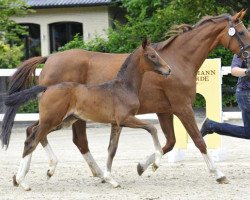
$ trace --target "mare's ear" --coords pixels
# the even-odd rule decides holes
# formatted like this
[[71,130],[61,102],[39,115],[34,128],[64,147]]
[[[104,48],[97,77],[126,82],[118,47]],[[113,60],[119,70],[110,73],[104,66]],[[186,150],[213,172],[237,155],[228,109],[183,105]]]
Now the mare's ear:
[[145,49],[150,43],[150,41],[146,38],[144,38],[142,42],[142,48]]
[[248,8],[244,10],[241,15],[240,20],[242,20],[246,14],[248,9]]
[[232,18],[232,20],[236,22],[236,21],[241,20],[242,20],[244,16],[246,13],[247,9],[246,8],[245,12],[243,8],[241,11],[235,14]]

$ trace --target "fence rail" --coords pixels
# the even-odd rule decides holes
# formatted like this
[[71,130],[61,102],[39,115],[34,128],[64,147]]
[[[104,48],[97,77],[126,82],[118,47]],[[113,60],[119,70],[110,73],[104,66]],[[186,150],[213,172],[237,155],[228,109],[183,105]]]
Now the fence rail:
[[[21,121],[19,122],[30,121],[37,121],[39,118],[39,114],[37,113],[28,113],[26,114],[17,114],[15,118],[15,121]],[[226,121],[226,120],[233,119],[241,119],[241,112],[223,112],[222,115],[222,119]],[[17,69],[0,69],[0,77],[5,77],[12,76],[16,70]],[[138,115],[138,118],[143,119],[157,119],[157,118],[156,114],[146,114],[144,115]],[[222,66],[222,77],[231,73],[231,67],[229,66]],[[36,69],[36,76],[40,76],[39,75],[42,69],[38,69],[40,68]],[[3,114],[0,114],[0,120],[1,122],[3,118]]]

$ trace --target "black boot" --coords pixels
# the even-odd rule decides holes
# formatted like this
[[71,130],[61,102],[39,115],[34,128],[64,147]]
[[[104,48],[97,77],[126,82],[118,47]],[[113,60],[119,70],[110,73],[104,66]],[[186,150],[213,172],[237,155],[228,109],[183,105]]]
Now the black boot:
[[211,121],[210,119],[206,118],[203,123],[201,127],[200,132],[202,136],[203,137],[207,135],[208,134],[212,134],[213,132],[211,129],[211,127],[209,125]]

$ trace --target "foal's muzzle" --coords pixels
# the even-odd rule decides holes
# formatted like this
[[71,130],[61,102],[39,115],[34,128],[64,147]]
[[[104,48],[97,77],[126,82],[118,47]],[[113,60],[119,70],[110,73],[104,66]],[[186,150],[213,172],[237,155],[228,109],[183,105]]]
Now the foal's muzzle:
[[171,73],[171,69],[164,69],[159,71],[161,75],[165,76],[163,77],[168,77]]

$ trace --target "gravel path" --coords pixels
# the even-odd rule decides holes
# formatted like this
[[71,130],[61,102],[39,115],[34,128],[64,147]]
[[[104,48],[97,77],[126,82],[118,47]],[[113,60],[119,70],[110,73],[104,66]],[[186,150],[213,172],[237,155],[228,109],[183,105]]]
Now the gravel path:
[[[186,199],[195,200],[229,199],[250,200],[250,148],[249,141],[231,138],[227,137],[223,137],[223,147],[226,152],[226,160],[218,163],[216,163],[219,169],[225,173],[230,181],[228,185],[220,185],[216,183],[215,178],[208,171],[202,157],[197,149],[193,145],[189,145],[184,161],[173,163],[167,163],[167,154],[163,158],[161,166],[155,173],[149,168],[141,177],[137,175],[136,168],[137,162],[143,160],[153,152],[153,143],[151,138],[146,131],[125,128],[122,133],[118,150],[113,163],[113,177],[121,184],[121,188],[113,188],[109,184],[101,183],[99,179],[91,176],[91,173],[82,156],[72,142],[72,135],[69,129],[55,132],[49,136],[49,140],[52,147],[59,160],[59,164],[53,177],[47,181],[46,173],[48,165],[46,155],[40,144],[33,155],[30,172],[28,174],[26,179],[33,190],[25,192],[20,188],[12,187],[12,177],[17,171],[22,152],[25,135],[25,126],[15,126],[8,151],[0,151],[1,164],[0,165],[0,199],[6,200],[9,199],[25,200],[32,199],[44,199],[48,200],[61,199],[73,200],[80,199],[96,199],[100,200],[105,199],[145,199],[149,200],[158,199],[182,200]],[[103,170],[106,162],[110,127],[91,124],[88,130],[89,145],[94,158]],[[162,145],[164,144],[165,140],[158,124],[155,124],[158,130]],[[198,123],[202,121],[199,116]],[[232,123],[240,123],[236,121]]]

